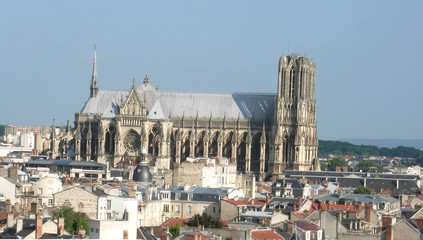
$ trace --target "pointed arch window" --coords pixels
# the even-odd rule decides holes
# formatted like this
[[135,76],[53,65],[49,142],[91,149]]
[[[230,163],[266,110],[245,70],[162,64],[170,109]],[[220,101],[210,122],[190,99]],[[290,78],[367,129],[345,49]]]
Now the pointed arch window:
[[289,91],[289,97],[291,97],[291,99],[294,95],[295,87],[295,69],[293,65],[290,69],[290,75],[288,91]]

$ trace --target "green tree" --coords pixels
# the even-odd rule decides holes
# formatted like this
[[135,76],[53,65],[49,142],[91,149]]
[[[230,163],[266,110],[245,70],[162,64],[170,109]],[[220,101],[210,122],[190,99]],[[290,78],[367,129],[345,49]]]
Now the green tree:
[[324,163],[320,163],[321,171],[326,171],[328,168],[328,164]]
[[362,188],[358,188],[354,190],[354,193],[359,194],[371,194],[372,192],[373,191],[369,188],[365,187],[360,187]]
[[187,224],[188,226],[192,226],[196,227],[201,225],[207,228],[211,227],[212,228],[222,228],[222,224],[219,219],[216,219],[209,215],[205,213],[201,214],[203,215],[197,214],[195,215],[191,218],[190,218],[188,223]]
[[172,225],[169,227],[169,231],[174,237],[179,236],[180,231],[180,227],[177,223],[177,225]]
[[357,167],[358,169],[366,171],[367,170],[371,167],[375,167],[379,169],[380,170],[382,170],[383,169],[381,165],[377,163],[371,162],[373,161],[364,160],[362,161],[361,161],[356,165],[356,169]]
[[89,223],[87,218],[82,217],[81,213],[79,212],[75,213],[71,207],[66,207],[64,206],[60,208],[60,210],[53,212],[53,216],[56,218],[60,216],[64,217],[65,223],[65,230],[70,233],[77,234],[79,227],[81,226],[85,229],[86,233],[88,233],[89,227]]
[[335,157],[335,158],[330,159],[328,166],[328,170],[333,171],[335,170],[337,166],[338,166],[342,167],[347,166],[347,162],[343,159],[339,157]]
[[89,231],[89,223],[87,218],[84,218],[82,217],[80,212],[76,213],[76,218],[73,225],[73,228],[77,234],[79,228],[82,227],[85,229],[86,233],[90,232]]
[[60,216],[61,216],[64,218],[65,224],[65,230],[69,232],[69,233],[73,233],[74,229],[73,227],[74,221],[74,215],[73,208],[67,207],[61,207],[61,209],[60,210],[53,213],[53,216],[56,218]]

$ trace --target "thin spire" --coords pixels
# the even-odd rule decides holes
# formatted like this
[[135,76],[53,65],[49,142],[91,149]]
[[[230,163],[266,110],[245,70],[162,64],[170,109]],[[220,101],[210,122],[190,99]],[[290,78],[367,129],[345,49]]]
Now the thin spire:
[[96,61],[96,45],[94,45],[94,52],[93,69],[91,82],[90,89],[90,97],[96,97],[98,92],[98,83]]

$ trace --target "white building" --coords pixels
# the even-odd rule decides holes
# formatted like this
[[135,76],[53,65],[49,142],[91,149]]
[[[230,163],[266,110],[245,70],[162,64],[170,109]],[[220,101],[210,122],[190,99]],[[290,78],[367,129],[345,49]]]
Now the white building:
[[[115,198],[111,197],[110,199],[106,198],[106,208],[109,200],[110,200],[110,209],[119,210],[119,216],[114,220],[89,220],[89,239],[136,239],[137,227],[136,221],[137,217],[138,205],[137,200],[128,198],[126,199],[120,198]],[[100,205],[104,207],[104,202]],[[116,205],[112,203],[116,203]]]
[[40,177],[33,185],[34,196],[37,200],[39,210],[45,207],[52,207],[53,205],[53,194],[54,194],[63,190],[62,185],[62,183],[57,174],[52,174],[42,173]]
[[35,140],[34,134],[31,132],[29,133],[25,133],[20,135],[20,146],[26,148],[34,148],[34,144]]

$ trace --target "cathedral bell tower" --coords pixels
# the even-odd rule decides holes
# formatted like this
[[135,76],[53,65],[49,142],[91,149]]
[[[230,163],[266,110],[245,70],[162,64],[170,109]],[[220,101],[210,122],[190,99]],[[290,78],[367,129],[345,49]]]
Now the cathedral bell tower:
[[270,157],[273,174],[281,174],[285,169],[300,170],[321,170],[317,163],[318,138],[317,140],[316,113],[315,86],[315,71],[316,67],[314,63],[305,57],[294,55],[281,57],[279,61],[278,82],[278,89],[275,104],[275,111],[272,127],[272,140],[270,152]]

